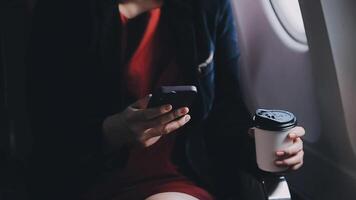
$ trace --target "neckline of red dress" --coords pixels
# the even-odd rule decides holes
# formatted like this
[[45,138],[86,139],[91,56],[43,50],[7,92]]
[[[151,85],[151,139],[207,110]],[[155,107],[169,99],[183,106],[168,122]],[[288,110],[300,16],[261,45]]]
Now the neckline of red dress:
[[154,16],[159,16],[161,12],[161,7],[156,7],[158,8],[154,8],[150,10],[144,12],[132,18],[129,18],[119,11],[120,19],[121,17],[121,22],[125,23],[124,24],[141,16],[147,14],[151,17],[151,16],[156,17]]

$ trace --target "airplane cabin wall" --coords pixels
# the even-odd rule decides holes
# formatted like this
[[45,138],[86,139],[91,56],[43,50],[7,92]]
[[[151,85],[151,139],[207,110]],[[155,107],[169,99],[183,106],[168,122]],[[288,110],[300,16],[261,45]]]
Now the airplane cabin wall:
[[330,44],[339,85],[341,98],[342,101],[345,118],[350,140],[355,154],[356,156],[356,108],[354,104],[356,101],[356,58],[355,54],[356,50],[356,40],[355,36],[356,30],[356,2],[348,0],[341,0],[337,1],[323,0],[321,4],[324,11],[324,16],[327,27],[327,31],[329,36]]
[[[305,145],[305,163],[303,168],[297,172],[288,175],[289,184],[293,190],[306,199],[320,199],[324,200],[345,199],[356,195],[356,158],[353,150],[356,134],[354,130],[356,125],[355,108],[351,106],[355,99],[355,85],[356,78],[354,66],[356,57],[352,53],[356,52],[355,38],[350,37],[354,35],[355,25],[355,7],[349,6],[344,12],[342,4],[346,4],[347,0],[341,1],[324,0],[320,2],[316,1],[300,0],[308,41],[308,45],[304,46],[288,34],[275,13],[270,0],[233,0],[239,32],[239,36],[241,52],[241,78],[247,103],[252,114],[258,107],[284,109],[289,110],[296,114],[301,125],[306,128]],[[348,17],[346,21],[342,21],[344,17]]]

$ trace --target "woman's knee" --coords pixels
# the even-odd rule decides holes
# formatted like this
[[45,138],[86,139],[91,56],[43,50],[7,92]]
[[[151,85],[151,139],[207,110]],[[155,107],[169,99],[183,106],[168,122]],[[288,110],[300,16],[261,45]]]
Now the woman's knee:
[[190,195],[184,193],[174,192],[166,192],[164,193],[159,193],[151,196],[146,199],[147,200],[200,200]]

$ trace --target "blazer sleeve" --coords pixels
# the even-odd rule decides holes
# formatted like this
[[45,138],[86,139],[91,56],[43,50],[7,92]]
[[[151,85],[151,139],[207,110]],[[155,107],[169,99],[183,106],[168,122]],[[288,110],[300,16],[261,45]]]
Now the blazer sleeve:
[[248,170],[255,169],[255,163],[254,140],[248,134],[248,129],[253,126],[252,118],[245,104],[240,82],[239,63],[240,51],[233,13],[230,0],[223,1],[222,6],[218,15],[218,22],[216,36],[216,46],[215,59],[216,71],[215,84],[215,99],[208,123],[207,138],[209,151],[216,159],[220,166],[230,166],[232,170],[237,167]]

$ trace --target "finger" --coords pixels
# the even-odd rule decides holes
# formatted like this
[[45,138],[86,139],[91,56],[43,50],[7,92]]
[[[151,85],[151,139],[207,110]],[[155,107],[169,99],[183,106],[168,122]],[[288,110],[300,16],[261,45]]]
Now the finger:
[[187,115],[177,120],[171,122],[165,125],[161,126],[157,128],[152,128],[148,133],[151,137],[163,135],[168,134],[178,129],[183,126],[188,122],[189,122],[191,118],[190,115]]
[[304,152],[305,151],[301,151],[299,152],[295,155],[284,160],[279,160],[275,161],[275,164],[279,166],[293,166],[299,164],[303,162]]
[[290,169],[294,171],[299,169],[303,166],[303,162],[300,163],[295,165],[290,168]]
[[145,109],[147,106],[149,101],[152,96],[152,94],[150,94],[146,96],[145,97],[138,100],[130,106],[133,108],[140,109]]
[[132,117],[135,121],[146,121],[151,120],[157,117],[167,113],[171,111],[172,110],[172,106],[170,105],[164,105],[164,106],[153,108],[146,109],[140,110],[135,111]]
[[287,149],[278,151],[277,150],[276,154],[278,157],[285,156],[290,156],[298,153],[299,151],[303,150],[303,141],[299,138],[297,138],[295,142],[290,146]]
[[290,131],[289,136],[289,138],[293,140],[299,137],[303,137],[305,134],[305,129],[302,127],[298,126],[294,128]]
[[191,117],[190,115],[187,115],[177,120],[175,120],[165,125],[163,129],[163,134],[167,134],[172,132],[184,126],[184,125],[190,121]]
[[183,108],[181,108],[169,113],[163,115],[156,118],[145,124],[145,128],[152,128],[165,125],[166,124],[189,113],[189,108],[185,107]]

